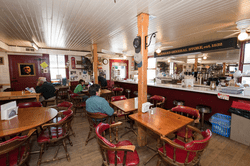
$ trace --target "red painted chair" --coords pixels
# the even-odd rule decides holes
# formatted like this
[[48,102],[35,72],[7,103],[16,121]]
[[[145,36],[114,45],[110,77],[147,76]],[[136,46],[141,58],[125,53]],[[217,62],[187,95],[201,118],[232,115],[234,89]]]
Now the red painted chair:
[[96,135],[98,139],[98,143],[101,149],[101,152],[103,160],[103,165],[115,165],[115,166],[119,165],[134,166],[139,165],[139,157],[136,150],[135,151],[135,147],[131,142],[127,140],[119,142],[116,144],[111,143],[111,141],[109,142],[106,138],[102,136],[105,131],[105,130],[109,129],[110,131],[110,141],[111,139],[111,128],[116,128],[116,139],[118,142],[118,126],[121,125],[121,121],[111,125],[103,123],[100,123],[96,128]]
[[73,102],[74,112],[76,114],[78,109],[83,109],[83,113],[84,113],[86,117],[86,103],[84,102],[82,102],[82,98],[79,94],[73,93],[74,94],[70,94],[71,101]]
[[[196,128],[199,123],[200,117],[199,110],[197,110],[197,109],[185,106],[184,106],[179,105],[171,109],[172,112],[178,113],[185,116],[195,119],[194,122],[194,126],[196,126]],[[191,138],[192,136],[193,138],[193,134],[192,131],[188,129],[185,127],[182,128],[175,133],[177,137],[178,136],[179,136],[186,139],[185,140],[187,143],[187,139]]]
[[201,165],[200,164],[200,160],[202,153],[207,146],[212,136],[212,132],[208,129],[207,130],[202,132],[198,129],[192,126],[186,126],[191,130],[196,132],[202,135],[203,136],[203,140],[193,140],[192,142],[188,143],[184,143],[177,139],[173,140],[168,139],[170,138],[164,137],[160,137],[163,142],[163,147],[162,147],[158,149],[159,159],[157,165],[157,166],[161,166],[160,165],[162,161],[170,165],[187,166]]
[[116,87],[112,89],[112,92],[114,92],[114,95],[117,96],[122,94],[123,90],[123,88],[117,87]]
[[31,147],[30,141],[29,143],[32,134],[37,130],[34,129],[30,130],[28,134],[24,136],[17,136],[11,139],[4,142],[0,143],[0,165],[3,166],[19,166],[24,164],[25,162],[27,166],[28,164],[28,160],[30,152]]
[[154,105],[154,107],[159,107],[164,108],[165,98],[166,97],[155,95],[151,97],[150,96],[150,100]]
[[[37,139],[38,144],[41,146],[39,158],[37,164],[38,166],[42,164],[42,163],[59,160],[63,158],[67,158],[68,161],[70,161],[70,157],[67,151],[67,147],[66,140],[67,138],[71,146],[73,146],[69,136],[70,136],[70,131],[71,123],[73,119],[73,111],[71,110],[66,110],[68,111],[60,112],[59,112],[57,116],[63,117],[62,118],[59,122],[46,124],[42,126],[43,130]],[[53,146],[57,145],[58,143],[58,148],[56,151],[56,155],[54,155],[53,159],[44,161],[42,161],[42,156],[44,152],[47,148],[46,147],[51,145]],[[59,145],[63,145],[66,155],[65,157],[57,157],[57,154],[59,150]]]
[[26,102],[24,103],[19,103],[18,106],[19,108],[23,108],[36,107],[42,107],[42,104],[39,102]]

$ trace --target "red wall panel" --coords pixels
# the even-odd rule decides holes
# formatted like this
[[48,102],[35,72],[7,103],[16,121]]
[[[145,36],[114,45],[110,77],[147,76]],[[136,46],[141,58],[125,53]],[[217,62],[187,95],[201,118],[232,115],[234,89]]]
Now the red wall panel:
[[[43,62],[45,62],[49,65],[49,54],[43,54],[43,56],[31,56],[23,55],[19,54],[21,55],[8,55],[9,63],[9,70],[10,74],[11,88],[15,90],[16,91],[24,90],[27,87],[36,87],[36,84],[39,77],[46,77],[47,81],[49,81],[51,80],[49,66],[46,68],[48,68],[48,73],[42,73],[41,70],[43,68],[39,65]],[[36,76],[29,76],[19,77],[18,64],[19,63],[35,63]]]

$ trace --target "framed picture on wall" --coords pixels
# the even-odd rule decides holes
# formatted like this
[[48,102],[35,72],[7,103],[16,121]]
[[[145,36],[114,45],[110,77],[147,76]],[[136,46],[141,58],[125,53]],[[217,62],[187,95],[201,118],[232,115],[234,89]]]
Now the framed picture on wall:
[[0,65],[4,65],[4,57],[0,57]]
[[19,76],[21,77],[24,76],[36,76],[35,65],[35,63],[18,63]]

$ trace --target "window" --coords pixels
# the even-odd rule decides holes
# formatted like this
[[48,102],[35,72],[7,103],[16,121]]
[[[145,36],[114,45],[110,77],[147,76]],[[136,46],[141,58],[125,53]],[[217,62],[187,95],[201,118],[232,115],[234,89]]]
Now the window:
[[148,82],[152,82],[153,84],[153,81],[156,76],[156,58],[148,58],[148,63],[147,78]]
[[63,77],[61,78],[66,78],[65,62],[65,58],[64,55],[51,55],[49,56],[50,62],[50,70],[51,80],[53,80],[57,79],[57,75],[61,75]]
[[[250,72],[250,43],[246,43],[245,45],[244,56],[243,71],[241,72],[247,72],[249,70]],[[250,84],[250,77],[242,77],[242,83],[245,84]]]

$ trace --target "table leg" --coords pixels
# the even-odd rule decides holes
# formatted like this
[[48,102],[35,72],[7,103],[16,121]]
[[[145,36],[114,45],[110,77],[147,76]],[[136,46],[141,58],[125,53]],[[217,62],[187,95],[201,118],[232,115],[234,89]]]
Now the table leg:
[[146,161],[143,163],[145,165],[150,161],[156,156],[158,155],[158,151],[157,151],[159,147],[160,149],[161,145],[162,147],[160,137],[158,137],[157,140],[157,149],[156,150],[152,148],[147,145],[146,144],[147,148],[148,148],[154,151],[156,153]]
[[39,96],[41,95],[36,95],[36,99],[38,103],[39,101]]
[[146,145],[147,143],[147,128],[146,128],[138,123],[137,126],[138,126],[138,130],[137,141],[139,146],[141,147]]
[[[130,127],[124,127],[128,129],[128,131],[124,133],[119,137],[122,138],[122,136],[123,136],[128,133],[131,132],[133,132],[137,137],[137,134],[133,128],[133,122],[130,118]],[[128,118],[128,117],[127,116],[127,118]]]

